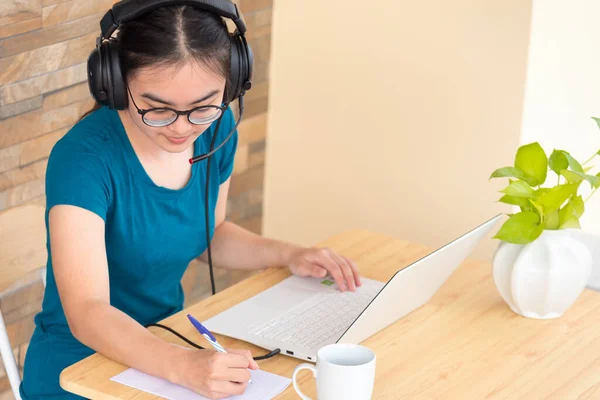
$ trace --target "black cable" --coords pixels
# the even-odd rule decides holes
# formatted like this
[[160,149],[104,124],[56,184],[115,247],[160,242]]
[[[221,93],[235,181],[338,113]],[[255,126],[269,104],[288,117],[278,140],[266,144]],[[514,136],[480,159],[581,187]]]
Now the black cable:
[[[222,116],[222,114],[218,120],[208,153],[204,155],[198,156],[190,160],[192,164],[201,160],[207,158],[205,197],[205,221],[207,248],[207,253],[210,275],[212,295],[216,294],[216,290],[215,286],[210,239],[210,217],[208,203],[209,205],[209,187],[210,169],[214,145],[218,134]],[[202,350],[205,348],[193,342],[173,329],[164,325],[157,323],[152,323],[145,326],[146,328],[154,326],[168,331],[195,348]],[[233,129],[224,141],[219,145],[219,149],[230,138],[237,127],[242,118],[244,110],[244,98],[242,94],[238,99],[240,114],[238,120]],[[278,348],[262,356],[252,357],[256,361],[270,358],[280,353],[282,351]]]
[[[152,323],[145,326],[147,328],[152,326],[161,328],[166,330],[170,332],[181,339],[190,345],[196,348],[201,350],[205,349],[205,348],[195,343],[188,339],[184,336],[173,329],[164,325],[156,323]],[[282,351],[278,348],[262,356],[252,357],[256,361],[267,359],[272,357],[280,353]]]
[[[205,223],[207,247],[207,254],[211,284],[211,290],[213,295],[217,294],[215,285],[212,258],[210,234],[210,225],[209,221],[210,216],[208,211],[209,197],[209,185],[210,169],[213,149],[215,144],[216,138],[218,134],[221,121],[223,115],[221,115],[217,123],[208,154],[208,158],[206,172],[205,195]],[[232,136],[243,116],[244,110],[244,97],[243,95],[238,98],[239,112],[238,120],[233,129],[224,141],[219,147],[223,146],[226,141]],[[200,158],[199,156],[196,160]]]
[[156,323],[156,324],[152,323],[145,326],[146,328],[154,326],[157,327],[164,329],[170,332],[184,341],[190,345],[196,348],[201,350],[205,349],[205,348],[196,344],[179,333],[174,330],[173,329],[161,324]]
[[278,348],[262,356],[253,357],[254,360],[256,361],[270,358],[280,353],[282,351]]
[[[211,286],[212,294],[215,296],[216,292],[212,260],[210,232],[210,219],[208,203],[209,203],[209,188],[210,168],[212,159],[212,155],[208,156],[206,171],[205,196],[205,224],[207,247],[207,254],[209,267]],[[212,152],[216,139],[218,135],[220,125],[222,117],[221,115],[217,123],[213,137],[210,146],[209,153]]]

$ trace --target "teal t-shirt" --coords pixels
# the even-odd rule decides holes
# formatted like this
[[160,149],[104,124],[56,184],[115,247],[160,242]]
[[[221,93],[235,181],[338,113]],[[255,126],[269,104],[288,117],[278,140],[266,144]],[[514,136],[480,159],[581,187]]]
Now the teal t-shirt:
[[[190,262],[206,250],[205,217],[204,209],[207,159],[193,164],[191,178],[184,188],[175,190],[157,186],[146,173],[131,145],[117,112],[104,106],[79,122],[54,146],[49,159],[46,174],[46,227],[49,210],[55,205],[66,204],[81,207],[97,214],[105,221],[105,241],[109,272],[111,305],[121,310],[143,325],[158,321],[181,310],[184,302],[181,279]],[[26,355],[21,393],[23,399],[78,398],[62,390],[59,385],[59,375],[64,368],[92,354],[92,350],[75,339],[70,332],[60,300],[52,268],[52,257],[48,241],[47,283],[41,312],[35,316],[36,327]],[[225,145],[212,156],[209,184],[210,235],[214,234],[214,216],[219,186],[231,176],[237,143],[237,131]],[[194,142],[194,155],[208,153],[217,124],[217,120]],[[226,138],[235,124],[232,111],[228,109],[223,116],[215,144],[216,147]]]

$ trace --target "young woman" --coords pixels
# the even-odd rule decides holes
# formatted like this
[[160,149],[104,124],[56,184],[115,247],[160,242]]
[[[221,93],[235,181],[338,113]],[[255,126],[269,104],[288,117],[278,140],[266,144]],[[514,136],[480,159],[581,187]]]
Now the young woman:
[[[36,327],[27,353],[20,392],[24,399],[78,398],[60,389],[59,376],[63,369],[96,351],[123,364],[182,385],[211,398],[221,398],[244,392],[250,369],[259,368],[248,351],[232,350],[226,354],[208,350],[186,350],[159,339],[145,329],[144,325],[158,321],[183,309],[183,295],[180,281],[189,262],[199,256],[206,261],[205,200],[206,160],[190,165],[188,160],[195,155],[207,153],[214,135],[220,144],[235,126],[231,110],[223,104],[230,65],[230,35],[222,18],[189,6],[178,5],[156,9],[120,26],[119,33],[121,67],[126,81],[128,104],[123,110],[97,106],[71,129],[54,147],[49,159],[46,177],[48,246],[47,282],[42,312],[35,317]],[[354,290],[361,282],[354,263],[329,249],[307,248],[259,236],[225,220],[227,196],[237,140],[235,135],[211,157],[209,203],[212,258],[215,264],[229,269],[252,270],[285,265],[295,275],[322,277],[330,273],[342,290]],[[153,109],[166,107],[181,111],[198,108],[189,115]]]

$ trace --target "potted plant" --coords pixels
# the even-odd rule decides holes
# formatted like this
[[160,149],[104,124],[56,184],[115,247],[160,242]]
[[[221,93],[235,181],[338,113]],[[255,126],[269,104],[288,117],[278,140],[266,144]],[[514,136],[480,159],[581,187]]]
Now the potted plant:
[[[600,154],[600,149],[583,163],[578,162],[568,151],[554,149],[549,157],[537,141],[518,147],[513,165],[496,169],[489,178],[508,178],[508,184],[501,192],[500,202],[513,206],[515,212],[508,214],[509,218],[502,225],[494,238],[501,241],[493,257],[493,277],[500,294],[514,312],[525,317],[544,319],[559,317],[571,306],[584,289],[590,277],[592,265],[592,253],[581,237],[581,228],[579,220],[585,211],[585,204],[600,186],[600,173],[594,174],[593,166],[589,165],[595,157]],[[579,191],[588,189],[590,194],[584,199]],[[594,119],[600,128],[600,119]]]

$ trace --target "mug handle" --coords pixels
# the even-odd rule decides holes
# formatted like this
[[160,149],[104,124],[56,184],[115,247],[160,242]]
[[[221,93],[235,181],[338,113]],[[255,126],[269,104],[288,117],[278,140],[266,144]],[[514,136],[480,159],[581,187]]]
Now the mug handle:
[[294,388],[301,399],[306,400],[312,400],[301,392],[296,381],[296,376],[300,370],[304,369],[308,369],[312,371],[314,377],[316,378],[317,374],[317,370],[315,366],[311,364],[307,363],[302,363],[296,367],[293,373],[292,380]]

